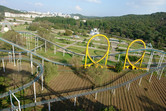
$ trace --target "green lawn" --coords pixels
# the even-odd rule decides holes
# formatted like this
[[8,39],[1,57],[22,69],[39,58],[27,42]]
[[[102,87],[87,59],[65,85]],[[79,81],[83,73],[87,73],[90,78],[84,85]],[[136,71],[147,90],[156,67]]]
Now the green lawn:
[[[71,46],[66,49],[68,49],[78,53],[85,54],[86,48],[84,48],[73,46]],[[92,56],[104,55],[106,52],[107,51],[104,51],[92,49],[89,48],[89,54]]]
[[13,26],[12,29],[14,29],[16,31],[30,31],[25,28],[29,25],[20,25],[18,26]]
[[71,44],[75,42],[73,41],[71,41],[63,39],[56,39],[56,37],[53,41],[53,42],[57,42],[67,44]]
[[3,33],[1,31],[0,33],[0,37],[2,37]]

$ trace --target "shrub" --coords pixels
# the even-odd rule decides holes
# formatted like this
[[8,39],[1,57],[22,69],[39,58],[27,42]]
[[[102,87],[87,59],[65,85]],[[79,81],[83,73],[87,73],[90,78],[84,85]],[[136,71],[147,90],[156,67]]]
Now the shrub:
[[45,72],[45,82],[48,83],[49,83],[50,80],[54,77],[58,75],[57,66],[56,65],[49,62],[47,62],[44,64]]
[[19,33],[14,31],[15,30],[11,30],[9,31],[5,33],[4,33],[3,37],[6,39],[19,45],[23,45],[23,41],[20,34]]
[[99,65],[98,67],[94,65],[95,66],[87,67],[86,69],[83,67],[81,67],[82,63],[80,62],[82,61],[81,58],[75,57],[73,57],[70,62],[71,65],[72,63],[72,68],[79,77],[80,75],[80,77],[90,81],[92,84],[93,85],[102,85],[103,81],[107,78],[108,72],[107,68],[101,68]]
[[37,31],[37,30],[39,27],[39,23],[37,23],[33,22],[35,23],[31,23],[27,29],[31,31]]
[[[136,61],[140,58],[139,57],[135,56],[130,56],[129,54],[129,60],[132,62]],[[123,56],[121,56],[121,60],[125,60],[125,55]]]
[[118,73],[122,71],[123,69],[123,63],[120,61],[116,63],[115,68],[115,72],[119,72]]
[[136,56],[129,56],[129,60],[132,62],[133,61],[137,61],[139,58]]
[[117,110],[112,106],[108,107],[110,108],[106,108],[103,110],[101,111],[119,111]]
[[[19,45],[24,46],[25,44],[24,40],[19,33],[14,31],[15,30],[11,30],[3,34],[3,36],[5,39],[10,41],[14,43]],[[7,43],[3,43],[4,49],[8,50],[12,50],[12,46],[11,45]],[[15,50],[19,49],[15,47]]]
[[122,49],[118,47],[116,47],[115,50],[118,51],[122,52],[123,51],[127,51],[124,49]]
[[108,72],[107,68],[101,68],[100,66],[96,67],[95,65],[93,66],[92,66],[88,68],[87,69],[85,73],[87,76],[88,74],[89,79],[96,85],[101,85],[106,78],[107,78]]
[[66,30],[65,33],[66,36],[71,36],[72,35],[72,31],[68,30]]
[[81,72],[82,68],[81,66],[82,64],[81,60],[82,62],[81,58],[76,57],[72,57],[72,58],[69,62],[71,65],[72,63],[72,68],[77,72],[75,73],[79,73],[79,75],[82,71]]

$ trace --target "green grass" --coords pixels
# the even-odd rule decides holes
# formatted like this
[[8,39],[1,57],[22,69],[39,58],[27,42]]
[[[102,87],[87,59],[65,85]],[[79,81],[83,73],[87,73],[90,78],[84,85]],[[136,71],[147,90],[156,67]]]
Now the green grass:
[[48,84],[51,80],[57,76],[58,76],[58,72],[57,67],[56,65],[49,62],[45,62],[44,66],[45,70],[45,82]]
[[0,33],[0,37],[2,37],[3,33],[1,31]]
[[63,39],[56,39],[56,37],[53,41],[53,42],[57,42],[67,44],[71,44],[75,42],[73,41],[71,41]]
[[72,57],[72,55],[70,54],[65,53],[65,55],[64,57],[62,52],[56,52],[56,54],[54,54],[53,50],[49,49],[48,48],[46,54],[43,49],[42,51],[40,50],[38,50],[37,53],[51,60],[63,63],[68,63],[68,62]]
[[21,25],[17,26],[14,26],[11,28],[17,31],[29,31],[25,28],[29,25]]
[[[133,43],[130,47],[132,49],[140,49],[144,48],[142,43],[138,42]],[[128,45],[126,44],[118,44],[119,47],[123,47],[128,48]],[[129,45],[131,43],[130,41]]]
[[87,45],[87,43],[83,42],[77,42],[76,46],[77,45],[86,47]]
[[[73,46],[69,46],[71,47],[66,48],[73,51],[77,53],[84,54],[85,54],[86,48],[79,47]],[[92,49],[89,48],[89,54],[92,56],[96,56],[103,55],[107,52],[105,51],[104,51]]]
[[126,44],[118,44],[119,47],[123,47],[127,48],[129,46]]

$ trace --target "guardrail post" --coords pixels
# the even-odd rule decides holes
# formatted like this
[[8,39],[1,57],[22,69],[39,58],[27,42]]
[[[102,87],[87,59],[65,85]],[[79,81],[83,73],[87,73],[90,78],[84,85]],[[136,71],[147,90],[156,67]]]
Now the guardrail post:
[[83,55],[82,60],[84,60],[84,56]]
[[126,86],[126,87],[129,92],[130,87],[130,83],[127,85]]
[[[157,67],[158,69],[160,67],[163,61],[165,55],[164,54],[160,56],[160,59],[158,64]],[[157,73],[158,77],[159,75],[159,71],[161,70],[158,70]]]
[[65,55],[65,50],[63,50],[63,58]]
[[36,102],[36,92],[35,81],[34,83],[34,94],[35,104]]
[[150,78],[149,77],[149,82],[151,82],[151,79],[153,75],[153,73],[152,71]]
[[11,90],[9,90],[10,98],[11,106],[11,110],[13,111],[13,106],[12,97],[11,93],[12,94]]
[[2,59],[3,69],[4,73],[5,71],[4,59]]
[[97,100],[97,95],[98,93],[96,91],[95,96],[95,100]]
[[43,89],[43,74],[41,75],[42,85],[42,91]]
[[77,98],[75,96],[74,101],[74,106],[76,106],[76,100]]
[[112,92],[114,96],[115,94],[115,89],[112,89]]
[[160,80],[165,67],[163,67],[160,74],[159,79]]
[[142,77],[141,76],[139,83],[139,87],[141,85]]
[[48,102],[48,111],[51,111],[50,102]]
[[17,59],[17,63],[18,73],[20,70],[20,66],[19,59]]
[[54,54],[56,54],[56,46],[54,44]]
[[33,61],[33,56],[31,52],[31,56],[30,54],[31,57],[30,59],[31,61],[31,72],[33,76],[33,63],[32,59]]
[[9,59],[9,63],[12,62],[12,56],[11,52],[8,52]]
[[42,59],[42,65],[44,68],[44,59]]
[[19,63],[20,67],[20,71],[21,69],[22,71],[21,62],[22,57],[20,52],[19,55],[20,65]]
[[152,52],[151,53],[147,67],[147,71],[149,71],[152,61],[154,53],[154,51]]
[[15,59],[14,47],[14,45],[12,45],[13,50],[13,54],[14,66],[16,66]]
[[[19,111],[17,110],[21,111],[20,101],[18,99],[11,91],[10,89],[9,91],[11,104],[11,110],[13,111],[13,109],[17,111]],[[18,103],[18,108],[15,107],[12,100],[12,96],[15,98]]]
[[130,82],[128,85],[128,92],[130,88]]
[[118,56],[118,62],[120,59],[120,53]]
[[[44,79],[43,78],[43,74],[41,75],[42,85],[42,91],[43,89],[43,83]],[[44,69],[44,59],[42,59],[42,65]]]
[[37,72],[38,74],[38,70],[39,66],[37,66]]

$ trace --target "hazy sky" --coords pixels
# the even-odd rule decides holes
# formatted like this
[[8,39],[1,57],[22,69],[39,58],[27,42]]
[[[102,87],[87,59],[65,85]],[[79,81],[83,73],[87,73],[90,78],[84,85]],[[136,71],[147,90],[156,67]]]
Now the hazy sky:
[[166,0],[0,0],[0,5],[3,5],[8,7],[11,8],[17,9],[30,11],[51,12],[60,12],[69,14],[74,13],[79,13],[84,15],[93,16],[119,16],[127,14],[148,14],[156,12],[166,12]]

